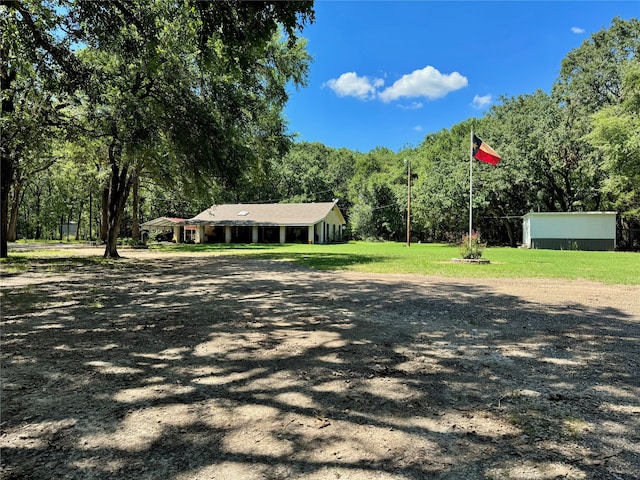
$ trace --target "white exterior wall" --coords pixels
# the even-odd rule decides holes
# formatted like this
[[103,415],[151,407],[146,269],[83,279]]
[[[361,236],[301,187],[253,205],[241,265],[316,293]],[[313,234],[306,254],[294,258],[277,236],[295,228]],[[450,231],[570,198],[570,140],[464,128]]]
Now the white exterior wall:
[[615,241],[616,235],[616,212],[549,212],[545,213],[528,213],[523,218],[523,245],[531,247],[531,240],[540,238],[551,239],[610,239]]
[[531,233],[530,229],[531,221],[531,214],[526,214],[523,218],[523,238],[522,242],[524,247],[530,248],[531,246]]
[[324,243],[342,240],[342,228],[344,220],[337,206],[334,206],[327,216],[325,217],[324,222],[323,229]]

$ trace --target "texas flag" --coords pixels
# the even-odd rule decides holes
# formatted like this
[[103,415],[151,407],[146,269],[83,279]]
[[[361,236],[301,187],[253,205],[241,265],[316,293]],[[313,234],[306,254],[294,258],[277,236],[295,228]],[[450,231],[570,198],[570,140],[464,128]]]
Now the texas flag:
[[473,157],[476,159],[489,164],[496,165],[500,162],[500,157],[489,145],[485,143],[474,134],[473,137]]

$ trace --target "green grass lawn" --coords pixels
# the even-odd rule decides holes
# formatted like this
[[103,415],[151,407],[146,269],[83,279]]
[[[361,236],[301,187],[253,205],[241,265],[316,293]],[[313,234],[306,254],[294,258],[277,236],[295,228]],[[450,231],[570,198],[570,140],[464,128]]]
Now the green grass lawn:
[[610,284],[640,284],[640,253],[537,250],[502,248],[487,248],[482,256],[492,262],[487,265],[453,264],[449,260],[459,256],[459,247],[440,244],[413,244],[408,248],[404,243],[382,242],[377,243],[361,242],[350,242],[345,244],[325,245],[299,245],[295,244],[279,245],[250,244],[244,245],[154,245],[150,248],[162,251],[177,251],[232,255],[249,255],[273,259],[284,259],[317,269],[344,270],[377,273],[405,273],[454,277],[498,277],[515,278],[538,277],[576,279],[585,279]]

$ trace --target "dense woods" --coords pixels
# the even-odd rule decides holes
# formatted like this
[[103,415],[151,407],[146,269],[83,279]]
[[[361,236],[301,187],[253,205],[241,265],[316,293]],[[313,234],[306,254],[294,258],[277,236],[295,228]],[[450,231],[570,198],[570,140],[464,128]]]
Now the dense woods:
[[500,166],[474,164],[474,224],[488,243],[516,246],[521,237],[521,215],[531,211],[617,210],[620,227],[619,247],[640,249],[640,21],[617,19],[568,54],[559,67],[561,73],[549,93],[540,90],[502,99],[484,115],[425,136],[421,144],[394,152],[381,145],[368,153],[333,148],[317,143],[296,142],[288,133],[282,113],[290,87],[303,87],[311,61],[300,33],[305,23],[314,21],[311,2],[64,2],[41,2],[3,1],[2,12],[2,256],[6,256],[6,242],[22,238],[61,238],[64,223],[78,222],[77,238],[105,241],[105,256],[117,257],[117,237],[139,238],[138,223],[159,216],[189,217],[216,202],[306,202],[339,200],[352,238],[398,240],[406,239],[407,165],[411,162],[411,236],[421,241],[458,241],[468,226],[469,138],[471,128],[501,154]]

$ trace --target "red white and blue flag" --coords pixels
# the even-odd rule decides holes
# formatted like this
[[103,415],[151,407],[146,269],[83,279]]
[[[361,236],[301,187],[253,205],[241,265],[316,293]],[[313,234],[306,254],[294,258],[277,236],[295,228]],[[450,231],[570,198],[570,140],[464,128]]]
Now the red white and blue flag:
[[475,135],[473,135],[473,157],[478,160],[495,166],[500,162],[501,158],[491,147]]

